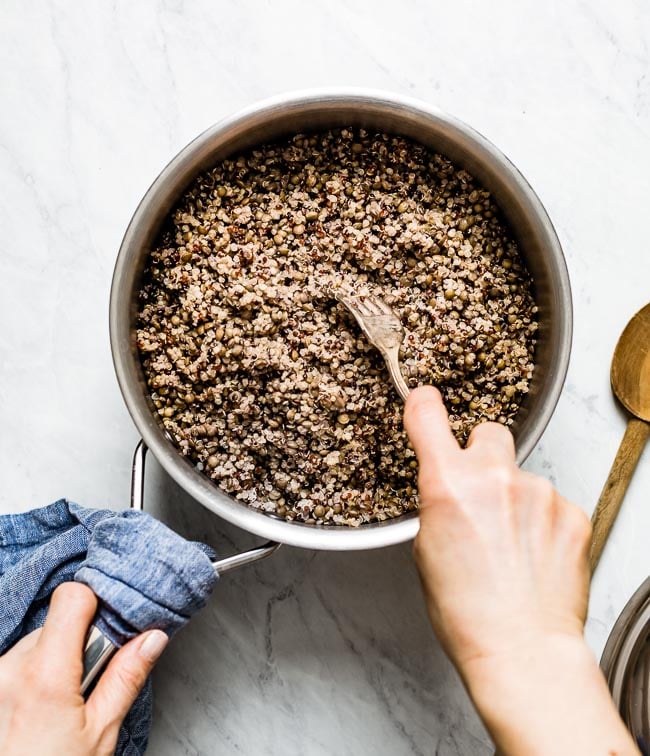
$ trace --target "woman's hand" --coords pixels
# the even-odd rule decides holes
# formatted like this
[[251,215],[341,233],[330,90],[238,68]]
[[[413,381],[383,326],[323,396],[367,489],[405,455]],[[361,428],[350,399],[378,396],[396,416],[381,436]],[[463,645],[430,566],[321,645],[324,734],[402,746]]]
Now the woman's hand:
[[405,425],[419,462],[420,528],[414,548],[429,614],[436,634],[459,671],[490,732],[504,754],[608,754],[638,753],[618,716],[601,673],[582,637],[588,603],[590,524],[582,510],[561,497],[547,481],[517,468],[512,434],[496,422],[477,425],[462,451],[451,432],[446,411],[437,390],[426,386],[411,393],[405,409]]
[[97,601],[92,591],[84,585],[69,582],[55,589],[44,627],[29,634],[0,658],[0,752],[5,756],[108,756],[114,752],[121,724],[166,644],[167,636],[162,631],[152,630],[132,640],[114,656],[87,701],[81,696],[82,657],[86,634],[97,607]]

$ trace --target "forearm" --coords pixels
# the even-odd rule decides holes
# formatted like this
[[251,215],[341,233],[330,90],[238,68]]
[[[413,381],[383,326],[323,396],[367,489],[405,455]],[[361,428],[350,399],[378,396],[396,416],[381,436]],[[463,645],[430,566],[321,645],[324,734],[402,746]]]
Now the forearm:
[[504,660],[475,659],[461,671],[471,696],[501,755],[506,756],[600,756],[638,756],[639,752],[622,722],[611,698],[605,681],[592,654],[584,642],[577,638],[560,638],[532,647],[532,651],[523,651]]

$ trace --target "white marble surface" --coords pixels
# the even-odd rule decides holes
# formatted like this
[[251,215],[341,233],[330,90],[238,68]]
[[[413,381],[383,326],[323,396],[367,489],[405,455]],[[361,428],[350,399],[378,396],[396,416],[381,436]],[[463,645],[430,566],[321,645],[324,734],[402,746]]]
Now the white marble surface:
[[[607,369],[617,336],[630,315],[649,299],[650,232],[645,221],[650,190],[650,8],[641,0],[455,2],[331,0],[315,3],[251,0],[26,2],[5,0],[0,9],[0,418],[1,512],[24,510],[66,496],[91,506],[125,507],[127,503],[130,456],[137,436],[118,393],[108,350],[107,307],[111,272],[121,236],[140,197],[161,167],[198,132],[228,113],[267,95],[314,85],[363,85],[408,93],[442,107],[474,125],[512,158],[537,190],[556,225],[568,259],[575,295],[575,342],[567,385],[553,420],[526,467],[549,476],[566,495],[592,510],[624,428],[625,418],[610,394]],[[406,544],[380,552],[340,555],[285,550],[264,565],[223,580],[210,606],[173,643],[155,675],[157,702],[150,752],[158,756],[185,754],[488,754],[491,747],[459,683],[429,631]],[[617,613],[648,572],[650,460],[646,452],[594,582],[587,635],[599,655]],[[253,540],[203,511],[151,465],[148,494],[152,511],[180,530],[215,543],[224,553]]]

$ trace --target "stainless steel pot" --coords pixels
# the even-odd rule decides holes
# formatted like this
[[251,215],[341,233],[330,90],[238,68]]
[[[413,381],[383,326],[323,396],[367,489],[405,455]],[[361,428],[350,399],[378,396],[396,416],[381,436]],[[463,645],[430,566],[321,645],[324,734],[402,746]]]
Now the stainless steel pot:
[[644,582],[630,599],[613,627],[602,655],[600,664],[622,718],[642,753],[646,756],[650,753],[650,577]]
[[558,239],[543,205],[521,174],[495,146],[467,125],[429,105],[404,97],[385,93],[347,90],[335,92],[295,93],[268,100],[248,108],[208,129],[180,152],[159,175],[141,201],[124,236],[115,267],[110,302],[110,327],[113,358],[119,384],[130,414],[143,439],[168,474],[195,499],[226,520],[267,539],[300,547],[330,550],[350,550],[382,547],[414,538],[419,526],[416,512],[389,521],[350,528],[292,523],[264,514],[228,496],[189,463],[174,447],[151,409],[134,338],[134,328],[141,277],[150,247],[154,242],[165,217],[195,177],[229,155],[289,134],[346,126],[360,126],[409,137],[445,155],[479,179],[491,191],[509,223],[535,282],[535,294],[540,310],[540,330],[533,384],[513,427],[519,464],[529,455],[547,425],[559,397],[569,362],[572,327],[572,303],[567,269]]

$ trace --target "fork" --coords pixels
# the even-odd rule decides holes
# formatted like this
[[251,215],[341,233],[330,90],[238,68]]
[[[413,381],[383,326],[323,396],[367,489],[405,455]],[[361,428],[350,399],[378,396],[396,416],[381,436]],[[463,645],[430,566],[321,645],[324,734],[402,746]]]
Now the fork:
[[344,305],[354,317],[371,344],[376,347],[384,359],[394,386],[401,398],[406,401],[410,390],[401,372],[399,361],[399,348],[404,338],[404,330],[398,316],[386,302],[376,296],[337,291],[335,295],[336,299]]

